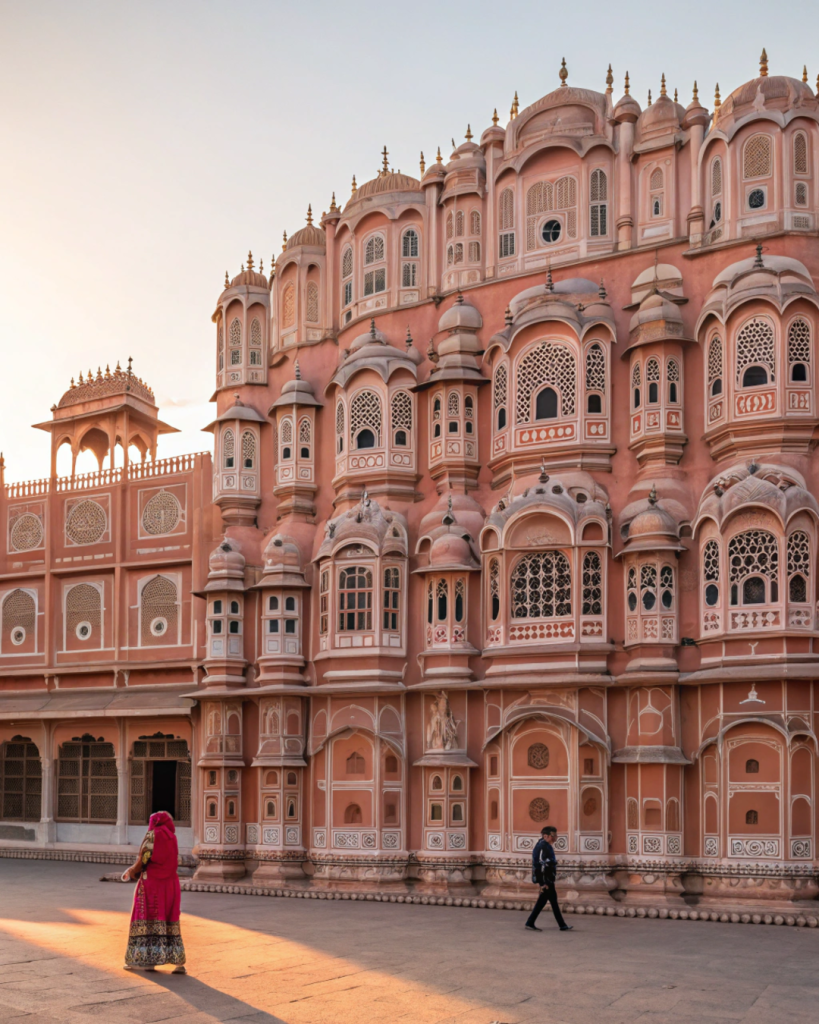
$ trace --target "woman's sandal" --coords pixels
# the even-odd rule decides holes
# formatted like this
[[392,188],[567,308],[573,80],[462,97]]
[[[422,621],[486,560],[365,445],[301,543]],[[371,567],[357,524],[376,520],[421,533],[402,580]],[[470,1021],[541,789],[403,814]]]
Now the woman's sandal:
[[176,965],[171,973],[178,974],[187,974],[186,966],[182,965]]

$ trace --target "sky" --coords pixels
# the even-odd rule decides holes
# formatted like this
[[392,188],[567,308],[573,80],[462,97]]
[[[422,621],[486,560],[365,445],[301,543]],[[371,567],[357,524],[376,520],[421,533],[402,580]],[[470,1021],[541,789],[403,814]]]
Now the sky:
[[[566,58],[570,84],[604,91],[607,66],[613,65],[616,101],[628,70],[633,94],[644,106],[648,88],[657,96],[662,72],[687,106],[695,78],[709,110],[717,81],[724,96],[757,74],[759,52],[766,46],[772,73],[800,77],[805,63],[813,86],[819,69],[819,4],[802,0],[780,19],[758,0],[660,5],[655,2],[560,4],[440,0],[429,2],[209,0],[0,0],[0,449],[5,454],[7,482],[48,476],[50,436],[29,426],[44,419],[78,373],[134,359],[134,371],[152,386],[163,418],[181,431],[160,441],[159,457],[210,448],[211,436],[200,432],[212,417],[214,330],[210,320],[227,270],[236,275],[249,249],[268,266],[283,237],[303,225],[308,202],[317,215],[328,208],[333,190],[339,202],[348,200],[353,173],[359,184],[376,175],[385,144],[393,167],[417,176],[420,150],[430,162],[440,144],[445,159],[470,125],[478,137],[496,108],[505,124],[515,89],[523,108],[557,86],[561,58]],[[96,468],[90,451],[78,462],[78,472]]]

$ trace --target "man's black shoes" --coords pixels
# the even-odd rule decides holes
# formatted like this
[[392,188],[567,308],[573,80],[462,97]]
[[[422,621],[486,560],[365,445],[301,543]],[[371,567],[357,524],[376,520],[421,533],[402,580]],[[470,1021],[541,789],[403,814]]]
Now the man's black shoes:
[[563,931],[573,930],[573,926],[568,925],[564,925],[560,927],[560,930]]
[[539,932],[543,930],[531,924],[526,924],[525,927],[527,930],[531,930]]

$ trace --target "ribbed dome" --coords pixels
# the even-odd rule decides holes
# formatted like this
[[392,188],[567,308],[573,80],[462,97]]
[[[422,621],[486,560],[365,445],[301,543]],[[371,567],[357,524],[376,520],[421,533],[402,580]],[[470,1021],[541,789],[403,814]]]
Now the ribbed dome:
[[666,129],[673,130],[679,127],[685,112],[683,108],[666,95],[660,95],[655,102],[644,111],[640,118],[640,129],[642,133]]
[[463,329],[470,330],[477,330],[482,327],[482,318],[480,313],[473,305],[464,301],[463,296],[459,295],[454,305],[444,312],[439,321],[438,327],[439,331]]
[[64,393],[58,404],[59,408],[99,399],[118,394],[131,394],[150,404],[155,405],[154,395],[150,387],[129,371],[123,371],[118,363],[112,374],[107,367],[104,375],[99,368],[95,378],[90,370],[86,381],[81,375],[79,384],[74,384],[73,377],[69,390]]
[[366,182],[359,187],[353,199],[358,199],[384,193],[398,191],[421,191],[421,183],[417,179],[399,172],[390,171],[381,173],[375,178]]
[[267,278],[262,274],[252,269],[244,270],[230,281],[230,287],[247,286],[251,286],[269,289],[269,283]]
[[797,79],[786,76],[769,76],[765,75],[751,80],[732,92],[721,104],[717,118],[718,123],[732,115],[737,116],[743,112],[741,108],[752,107],[756,102],[757,95],[761,94],[764,107],[771,105],[778,108],[785,106],[800,106],[804,104],[809,109],[816,109],[817,100],[809,85]]

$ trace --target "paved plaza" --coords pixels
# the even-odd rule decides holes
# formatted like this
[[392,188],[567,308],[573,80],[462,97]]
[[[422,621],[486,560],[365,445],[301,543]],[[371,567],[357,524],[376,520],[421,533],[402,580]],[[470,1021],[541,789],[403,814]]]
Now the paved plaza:
[[575,931],[561,934],[545,914],[543,934],[524,932],[524,913],[345,901],[319,901],[183,892],[183,929],[190,975],[172,976],[168,967],[149,974],[122,971],[132,886],[99,882],[99,876],[113,869],[101,865],[0,859],[0,1021],[18,1024],[119,1024],[241,1022],[249,1024],[478,1024],[530,1022],[578,1024],[695,1024],[724,1021],[772,1024],[816,1020],[819,1013],[819,929],[575,916]]

